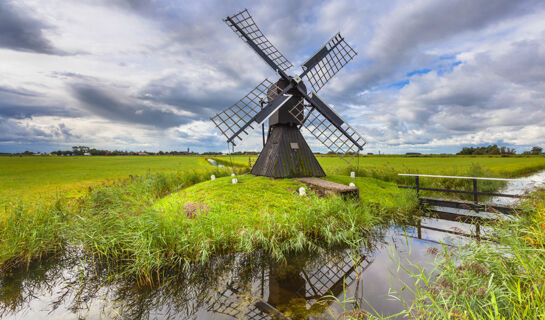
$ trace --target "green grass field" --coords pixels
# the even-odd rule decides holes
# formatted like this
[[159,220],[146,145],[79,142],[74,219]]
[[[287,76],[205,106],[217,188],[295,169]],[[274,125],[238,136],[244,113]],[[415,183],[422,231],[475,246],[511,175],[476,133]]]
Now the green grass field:
[[[53,198],[58,195],[66,197],[78,197],[87,187],[122,178],[150,173],[159,173],[211,168],[205,156],[130,156],[108,157],[66,157],[44,156],[29,156],[27,157],[0,157],[0,203],[8,201],[29,200],[39,198]],[[531,173],[545,168],[545,157],[449,156],[417,157],[391,156],[360,156],[358,169],[356,158],[349,164],[337,157],[321,155],[317,157],[327,174],[348,175],[351,170],[358,170],[358,176],[367,176],[389,181],[404,182],[396,179],[397,173],[418,173],[463,175],[471,172],[472,168],[479,166],[483,175],[502,177],[516,177]],[[253,164],[258,156],[232,156],[233,161],[236,166],[247,166],[250,158]],[[229,156],[211,157],[220,160],[225,164],[230,164],[231,160]]]
[[129,156],[107,157],[84,157],[28,156],[26,157],[0,157],[0,200],[28,200],[43,197],[49,198],[59,193],[66,197],[78,196],[82,190],[88,187],[121,178],[126,178],[130,175],[144,175],[148,173],[156,173],[178,171],[184,171],[207,168],[211,167],[204,156]]
[[[63,252],[64,248],[76,247],[90,258],[105,264],[112,270],[111,277],[126,277],[141,285],[160,282],[163,272],[210,259],[214,255],[233,252],[254,252],[259,249],[280,261],[289,252],[315,252],[339,245],[361,246],[366,240],[366,235],[394,223],[403,225],[419,214],[415,192],[397,188],[397,182],[412,182],[396,176],[399,172],[457,175],[516,177],[545,169],[545,157],[444,157],[364,156],[350,166],[336,157],[324,156],[317,157],[328,174],[325,179],[345,184],[353,181],[360,189],[360,201],[346,200],[339,197],[318,198],[311,190],[304,198],[297,194],[300,183],[292,179],[276,180],[241,174],[248,171],[248,156],[233,156],[240,184],[231,185],[231,167],[215,168],[202,156],[82,157],[0,157],[0,195],[4,204],[0,207],[0,272],[9,272],[34,261]],[[426,318],[448,319],[454,314],[463,314],[473,319],[502,314],[506,316],[541,314],[545,304],[543,280],[544,267],[543,196],[541,192],[541,198],[532,200],[531,205],[539,207],[538,215],[532,214],[514,225],[498,227],[511,232],[490,247],[459,249],[465,256],[457,256],[458,261],[468,262],[467,272],[472,272],[476,260],[488,270],[494,270],[494,279],[488,273],[460,276],[459,265],[450,261],[450,251],[438,266],[442,266],[440,277],[454,288],[468,288],[468,292],[484,292],[480,296],[461,293],[447,285],[438,297],[434,282],[417,292],[420,299],[411,307]],[[437,187],[461,187],[448,181],[437,179]],[[493,251],[499,248],[509,248],[506,257]],[[224,156],[215,158],[229,165],[231,158]],[[424,274],[414,274],[425,283],[430,277]],[[355,180],[348,177],[349,171],[358,172]],[[187,203],[199,209],[193,212],[186,208]],[[492,189],[498,186],[490,184],[479,187]],[[211,182],[210,174],[214,174],[219,178]],[[429,308],[428,301],[434,301],[434,308]]]
[[[274,232],[265,237],[255,234],[246,235],[234,232],[220,233],[214,235],[223,239],[210,248],[201,242],[213,238],[206,232],[197,232],[198,236],[187,243],[177,241],[176,234],[185,225],[171,222],[158,212],[176,203],[176,194],[183,195],[184,201],[193,202],[200,195],[199,201],[211,207],[211,215],[221,217],[235,223],[246,223],[249,229],[258,227],[264,223],[254,215],[270,209],[262,204],[254,207],[258,199],[268,199],[268,192],[279,191],[278,201],[295,205],[291,215],[300,217],[301,222],[307,214],[343,212],[341,203],[313,201],[310,205],[295,199],[296,185],[290,180],[249,179],[241,175],[241,184],[218,189],[200,188],[214,185],[210,183],[196,184],[208,180],[211,173],[221,176],[229,175],[233,169],[229,167],[218,169],[209,164],[204,156],[68,157],[0,157],[0,199],[2,203],[0,210],[0,263],[6,268],[33,260],[56,251],[67,243],[85,246],[93,254],[111,259],[119,256],[127,260],[136,257],[132,264],[132,273],[156,271],[169,263],[157,255],[165,243],[173,245],[169,254],[178,261],[190,261],[193,251],[179,248],[192,244],[201,254],[224,251],[230,246],[237,250],[262,248],[266,242],[275,243],[276,248],[268,248],[277,257],[284,251],[301,247],[300,243],[313,244],[316,239],[330,243],[336,242],[337,236],[319,228],[310,234],[302,233],[296,228],[281,238],[275,238]],[[356,170],[358,178],[354,181],[362,191],[360,203],[364,210],[347,208],[346,219],[339,222],[342,234],[350,234],[346,239],[356,237],[353,221],[358,216],[368,219],[375,215],[387,218],[404,219],[414,208],[415,198],[397,188],[396,183],[401,182],[396,172],[416,172],[465,175],[518,176],[545,168],[545,157],[424,157],[378,156],[360,158],[359,169],[331,156],[318,156],[328,175],[327,179],[347,184],[350,170]],[[248,156],[238,156],[233,159],[239,173],[248,171]],[[254,194],[255,202],[246,202],[236,197],[239,189],[245,191],[239,194]],[[438,180],[436,186],[461,187],[446,181]],[[224,156],[217,159],[228,165],[232,159]],[[247,247],[236,245],[237,241],[250,241]],[[167,216],[180,217],[173,212],[179,209],[168,210]],[[196,230],[206,230],[199,224],[190,224]],[[217,199],[225,199],[228,203],[217,206]],[[312,224],[306,224],[300,230],[312,230]],[[151,242],[157,244],[154,250],[145,245]],[[234,204],[248,208],[242,213]],[[148,261],[140,261],[146,254],[151,255]],[[481,185],[484,190],[498,187]],[[255,237],[259,237],[262,242],[252,242]],[[174,192],[169,201],[164,197]],[[272,224],[282,221],[272,219]]]
[[[486,170],[489,174],[506,178],[522,176],[545,168],[545,156],[516,156],[512,157],[490,156],[400,156],[393,155],[379,156],[373,156],[363,155],[359,157],[359,167],[358,160],[355,156],[349,164],[345,160],[333,155],[318,155],[317,158],[327,174],[331,174],[346,173],[351,170],[359,168],[361,170],[389,171],[393,173],[406,173],[445,174],[466,172],[476,165],[481,167]],[[252,157],[252,163],[254,163],[258,156],[233,156],[233,162],[238,165],[248,165],[248,158]],[[216,157],[213,158],[222,159],[227,163],[231,162],[228,156]]]

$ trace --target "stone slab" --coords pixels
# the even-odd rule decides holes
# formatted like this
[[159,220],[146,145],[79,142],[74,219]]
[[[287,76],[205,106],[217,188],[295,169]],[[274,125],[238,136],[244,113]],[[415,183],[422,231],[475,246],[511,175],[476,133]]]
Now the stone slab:
[[359,190],[357,187],[353,187],[313,177],[306,177],[296,179],[309,187],[317,192],[319,196],[336,195],[340,195],[344,197],[348,197],[352,198],[359,199]]

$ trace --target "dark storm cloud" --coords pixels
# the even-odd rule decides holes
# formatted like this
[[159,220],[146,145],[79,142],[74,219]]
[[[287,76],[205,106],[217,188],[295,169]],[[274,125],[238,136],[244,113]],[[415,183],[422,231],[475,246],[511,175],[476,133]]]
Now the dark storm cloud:
[[61,103],[53,101],[43,94],[30,90],[22,88],[12,88],[0,86],[0,116],[7,118],[20,119],[31,118],[34,116],[50,116],[73,117],[80,116],[83,114],[77,110],[68,108]]
[[43,23],[29,16],[27,13],[13,5],[14,2],[4,0],[0,2],[0,47],[14,50],[50,54],[62,54],[62,52],[54,47],[50,41],[44,37],[43,30],[47,28]]
[[71,87],[75,98],[82,102],[86,111],[112,121],[119,122],[148,125],[160,128],[166,128],[178,126],[192,120],[191,117],[178,115],[169,110],[162,110],[156,109],[142,103],[137,100],[128,102],[126,98],[116,96],[116,94],[101,87],[80,84],[76,84]]
[[15,95],[25,97],[35,97],[38,95],[37,94],[31,91],[24,89],[16,89],[4,87],[0,86],[0,97],[3,95]]
[[5,118],[0,115],[0,131],[2,134],[0,137],[0,143],[34,144],[45,143],[52,141],[57,141],[75,137],[71,132],[71,130],[63,123],[51,124],[43,127],[29,126],[18,122],[18,121],[11,118]]
[[[196,114],[202,119],[206,119],[233,104],[240,99],[258,84],[250,81],[243,81],[242,78],[236,88],[219,88],[220,82],[212,83],[204,83],[196,84],[187,79],[180,78],[175,75],[166,77],[152,81],[141,90],[138,98],[154,103],[167,104],[173,106],[179,110],[189,111]],[[224,74],[226,81],[232,81],[231,77],[236,77],[236,75]]]
[[0,101],[0,115],[7,118],[20,119],[31,118],[37,116],[49,116],[70,117],[74,117],[81,116],[84,114],[76,110],[71,110],[60,106],[50,105],[34,105],[14,104],[10,104]]

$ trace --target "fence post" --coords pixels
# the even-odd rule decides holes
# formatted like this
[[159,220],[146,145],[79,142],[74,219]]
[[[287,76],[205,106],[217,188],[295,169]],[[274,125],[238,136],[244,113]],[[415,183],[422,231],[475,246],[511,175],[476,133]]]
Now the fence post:
[[419,191],[420,187],[419,182],[419,176],[415,176],[416,187],[417,197],[418,199],[419,197]]
[[474,199],[473,199],[475,204],[479,203],[478,202],[478,194],[477,179],[472,179],[473,181],[473,195]]

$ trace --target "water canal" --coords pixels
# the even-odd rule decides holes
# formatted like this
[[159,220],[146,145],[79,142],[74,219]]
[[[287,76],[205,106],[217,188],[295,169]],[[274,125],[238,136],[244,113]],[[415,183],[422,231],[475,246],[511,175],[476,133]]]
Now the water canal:
[[[163,283],[155,287],[138,287],[134,281],[113,276],[116,272],[87,261],[79,253],[78,248],[67,249],[60,257],[51,258],[24,270],[0,277],[0,318],[5,319],[259,319],[342,319],[345,309],[361,308],[376,314],[391,315],[403,311],[405,303],[411,304],[411,297],[407,290],[400,294],[403,288],[415,284],[406,270],[414,269],[415,265],[430,269],[435,257],[434,252],[444,244],[459,244],[473,239],[452,232],[472,234],[475,230],[473,225],[443,219],[423,218],[419,228],[412,226],[397,226],[376,230],[369,238],[366,246],[358,249],[339,248],[312,255],[301,255],[290,257],[283,263],[272,261],[258,252],[253,255],[233,254],[216,258],[205,265],[193,266],[166,276]],[[545,184],[545,171],[524,179],[510,182],[503,192],[520,193]]]

